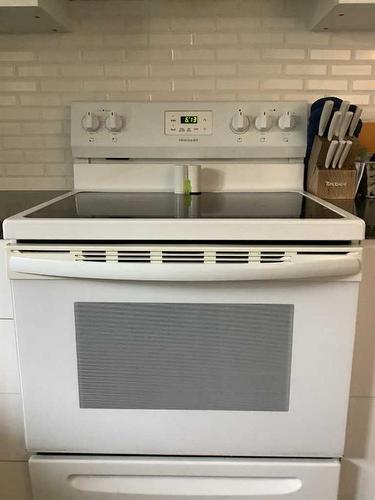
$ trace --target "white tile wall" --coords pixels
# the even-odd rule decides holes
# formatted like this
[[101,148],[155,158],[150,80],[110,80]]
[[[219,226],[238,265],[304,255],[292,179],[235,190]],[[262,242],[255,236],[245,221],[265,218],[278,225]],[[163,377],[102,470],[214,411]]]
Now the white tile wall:
[[365,119],[375,119],[375,33],[313,33],[306,30],[300,13],[303,2],[295,0],[77,0],[70,3],[74,32],[66,34],[36,35],[0,35],[0,189],[46,189],[71,187],[72,183],[72,170],[68,139],[69,103],[76,99],[176,100],[301,99],[312,101],[321,96],[334,94],[365,106]]

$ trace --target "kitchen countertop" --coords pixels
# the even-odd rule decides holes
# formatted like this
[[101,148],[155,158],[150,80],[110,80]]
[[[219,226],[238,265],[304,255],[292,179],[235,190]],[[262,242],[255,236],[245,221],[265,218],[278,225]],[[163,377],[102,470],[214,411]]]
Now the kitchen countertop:
[[362,196],[357,198],[354,200],[326,200],[331,203],[351,213],[364,220],[366,224],[366,239],[375,239],[375,199],[372,199]]
[[18,213],[58,196],[67,191],[0,191],[0,240],[3,237],[2,222],[7,218]]
[[[2,230],[2,222],[8,217],[58,196],[68,191],[0,191],[0,220],[1,224],[0,233],[0,239],[3,235]],[[352,213],[365,220],[366,224],[366,239],[375,239],[375,199],[361,197],[354,200],[328,200],[332,203]]]
[[357,198],[355,203],[356,209],[355,214],[366,222],[366,239],[375,239],[375,199],[365,198],[367,197],[360,197],[362,198]]

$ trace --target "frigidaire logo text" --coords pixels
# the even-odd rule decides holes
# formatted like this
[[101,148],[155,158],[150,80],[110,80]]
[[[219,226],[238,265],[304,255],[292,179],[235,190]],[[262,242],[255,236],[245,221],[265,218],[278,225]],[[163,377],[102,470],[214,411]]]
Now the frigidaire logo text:
[[198,138],[179,138],[179,142],[198,142]]

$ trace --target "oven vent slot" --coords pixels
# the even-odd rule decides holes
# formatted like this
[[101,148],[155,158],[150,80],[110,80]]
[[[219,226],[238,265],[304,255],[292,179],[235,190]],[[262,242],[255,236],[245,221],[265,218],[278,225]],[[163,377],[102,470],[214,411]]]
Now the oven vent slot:
[[117,251],[115,250],[111,251],[99,250],[84,250],[80,252],[75,252],[75,261],[92,262],[116,262],[127,263],[138,262],[151,262],[151,256],[149,251],[127,251],[121,250]]
[[39,253],[50,254],[68,254],[71,252],[68,250],[61,250],[53,249],[49,250],[35,249],[17,249],[17,252],[22,253],[20,254],[25,253],[30,254],[34,253],[41,254]]
[[280,252],[270,251],[261,251],[259,255],[259,261],[262,263],[275,263],[279,262],[290,261],[290,256],[286,256],[286,253],[281,251]]
[[80,252],[80,256],[78,253],[77,256],[78,257],[76,260],[84,261],[84,262],[88,261],[93,262],[104,262],[107,260],[106,253],[105,251],[95,250],[97,251],[84,251]]
[[149,263],[151,262],[151,252],[149,251],[125,251],[121,250],[117,252],[117,258],[118,262],[125,263],[134,263],[138,262]]
[[276,263],[290,261],[290,255],[288,255],[284,252],[272,251],[216,251],[216,263]]
[[250,253],[247,251],[217,251],[216,254],[216,263],[249,263],[250,259]]
[[163,263],[204,263],[205,259],[205,251],[175,251],[162,251],[161,255]]
[[298,250],[297,255],[348,255],[349,252],[345,251],[299,251]]

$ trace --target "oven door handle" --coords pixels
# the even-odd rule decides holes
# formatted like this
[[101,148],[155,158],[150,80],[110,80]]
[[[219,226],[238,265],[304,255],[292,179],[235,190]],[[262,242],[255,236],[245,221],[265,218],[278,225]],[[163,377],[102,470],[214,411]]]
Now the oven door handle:
[[[30,275],[52,277],[117,280],[142,281],[179,281],[184,282],[227,281],[279,280],[310,279],[357,276],[361,269],[360,255],[356,251],[341,255],[310,255],[306,254],[293,256],[290,261],[277,262],[233,263],[136,263],[110,262],[85,262],[59,258],[53,255],[48,258],[35,255],[29,256],[11,255],[9,261],[9,270],[13,273],[20,273]],[[10,274],[11,279],[22,277]]]

